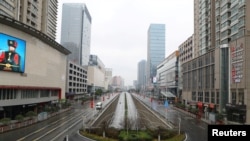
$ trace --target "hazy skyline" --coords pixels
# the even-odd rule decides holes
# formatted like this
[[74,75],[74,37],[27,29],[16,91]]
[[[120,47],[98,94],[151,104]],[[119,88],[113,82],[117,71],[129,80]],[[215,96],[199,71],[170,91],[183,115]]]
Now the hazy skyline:
[[125,85],[132,85],[134,80],[137,80],[137,64],[142,60],[147,60],[147,33],[150,23],[156,23],[165,24],[166,30],[166,57],[178,49],[178,46],[184,42],[189,37],[193,34],[193,0],[107,0],[103,1],[99,0],[59,0],[57,36],[56,41],[60,43],[61,16],[62,10],[62,3],[85,3],[92,18],[91,37],[91,46],[90,53],[98,56],[104,64],[106,68],[111,68],[113,72],[113,76],[121,76],[125,81]]

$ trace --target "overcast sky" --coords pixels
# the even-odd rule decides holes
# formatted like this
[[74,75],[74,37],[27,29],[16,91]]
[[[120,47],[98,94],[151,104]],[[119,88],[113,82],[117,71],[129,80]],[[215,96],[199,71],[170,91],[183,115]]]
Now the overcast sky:
[[104,64],[106,68],[111,68],[113,72],[113,76],[121,76],[125,81],[125,85],[133,85],[133,80],[137,80],[137,65],[142,59],[147,60],[147,32],[150,24],[153,23],[165,24],[166,32],[166,57],[179,48],[177,47],[193,34],[193,0],[59,0],[58,17],[57,37],[56,41],[60,43],[60,37],[62,5],[64,3],[85,3],[92,18],[91,33],[91,51],[90,53],[98,56]]

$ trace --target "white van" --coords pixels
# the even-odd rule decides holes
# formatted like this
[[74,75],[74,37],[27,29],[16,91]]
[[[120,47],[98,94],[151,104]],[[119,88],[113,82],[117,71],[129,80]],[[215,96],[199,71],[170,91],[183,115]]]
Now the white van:
[[97,102],[96,105],[96,110],[101,110],[102,108],[102,102]]

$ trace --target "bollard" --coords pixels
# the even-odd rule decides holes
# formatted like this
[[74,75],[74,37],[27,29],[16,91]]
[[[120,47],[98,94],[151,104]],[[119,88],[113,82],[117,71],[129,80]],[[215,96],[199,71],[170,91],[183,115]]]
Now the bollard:
[[64,139],[64,141],[68,141],[68,135],[66,135]]

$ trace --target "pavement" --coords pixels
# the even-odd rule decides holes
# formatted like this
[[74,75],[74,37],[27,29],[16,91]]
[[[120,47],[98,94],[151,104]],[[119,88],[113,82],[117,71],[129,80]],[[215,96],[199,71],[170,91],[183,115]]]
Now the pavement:
[[[178,108],[174,106],[173,107],[174,109],[178,111],[186,114],[194,118],[197,118],[196,115],[185,110]],[[213,123],[204,117],[201,117],[200,120],[208,124],[216,124],[214,123]]]
[[[224,123],[216,123],[211,121],[207,119],[203,116],[202,118],[201,116],[201,121],[202,121],[208,124],[221,124],[225,125],[229,124],[234,125],[243,125],[239,123],[238,122],[228,121],[226,119],[222,122]],[[173,106],[174,109],[186,114],[190,115],[191,117],[196,118],[196,115],[184,110]]]

